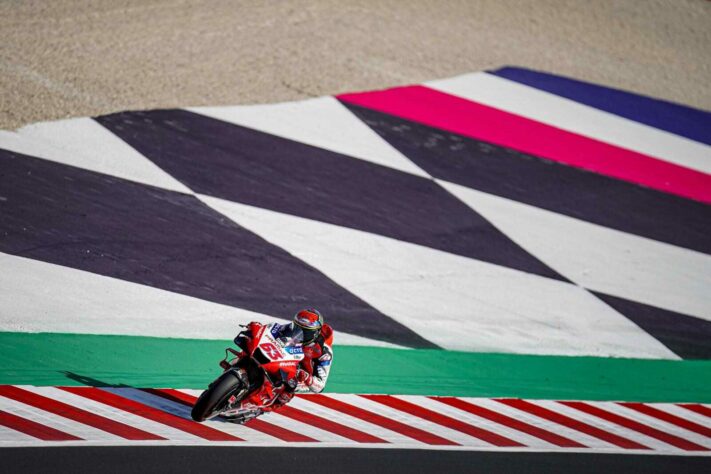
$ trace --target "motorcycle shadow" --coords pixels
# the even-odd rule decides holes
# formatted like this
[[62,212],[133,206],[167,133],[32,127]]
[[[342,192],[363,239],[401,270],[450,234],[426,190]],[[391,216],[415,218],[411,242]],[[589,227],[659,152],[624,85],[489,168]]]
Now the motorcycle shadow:
[[134,386],[120,383],[118,384],[105,382],[95,378],[89,376],[78,374],[74,372],[68,371],[58,371],[69,379],[73,380],[82,384],[82,385],[96,387],[104,387],[127,388],[139,388]]

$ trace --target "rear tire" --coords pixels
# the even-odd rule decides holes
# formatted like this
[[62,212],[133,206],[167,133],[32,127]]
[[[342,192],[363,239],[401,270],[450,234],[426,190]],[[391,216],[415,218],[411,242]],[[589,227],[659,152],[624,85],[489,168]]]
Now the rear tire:
[[192,419],[199,422],[204,421],[217,415],[220,410],[226,405],[230,396],[241,388],[242,384],[241,380],[231,370],[224,373],[209,386],[200,396],[193,407],[191,413]]

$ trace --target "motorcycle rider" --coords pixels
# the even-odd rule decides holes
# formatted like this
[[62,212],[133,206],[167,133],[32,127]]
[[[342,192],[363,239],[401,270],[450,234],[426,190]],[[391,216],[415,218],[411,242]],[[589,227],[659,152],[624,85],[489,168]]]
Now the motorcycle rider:
[[[263,408],[262,411],[267,412],[275,410],[289,402],[296,393],[320,393],[325,387],[333,358],[333,330],[324,320],[320,312],[313,308],[307,308],[296,313],[291,323],[281,325],[273,323],[271,330],[277,339],[281,338],[286,342],[293,339],[300,339],[304,357],[297,372],[297,378],[286,384],[285,389],[271,406]],[[238,347],[245,348],[244,339],[252,336],[249,332],[245,331],[234,340]]]
[[311,392],[320,393],[325,387],[333,358],[333,330],[328,324],[324,323],[323,317],[318,310],[311,308],[299,311],[295,316],[293,322],[301,328],[304,334],[303,349],[306,357],[302,363],[312,363],[311,371],[303,369],[298,372],[299,384],[296,390],[299,394]]

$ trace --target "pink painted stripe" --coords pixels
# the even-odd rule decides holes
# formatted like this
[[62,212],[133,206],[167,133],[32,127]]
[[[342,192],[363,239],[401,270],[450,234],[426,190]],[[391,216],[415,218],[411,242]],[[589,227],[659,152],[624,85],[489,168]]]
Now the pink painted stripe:
[[342,101],[400,117],[551,160],[670,193],[711,204],[711,175],[674,164],[573,133],[513,114],[422,86],[407,86],[379,91],[345,94],[336,97]]

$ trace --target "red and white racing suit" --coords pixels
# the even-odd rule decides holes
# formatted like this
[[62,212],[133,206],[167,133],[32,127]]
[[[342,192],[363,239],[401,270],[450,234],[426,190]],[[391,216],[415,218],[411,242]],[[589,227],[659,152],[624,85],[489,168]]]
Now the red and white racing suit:
[[312,377],[304,377],[299,383],[296,389],[296,393],[320,393],[325,387],[333,359],[333,351],[332,347],[333,339],[333,333],[332,329],[328,324],[324,324],[322,328],[321,333],[315,341],[303,347],[305,357],[301,364],[313,363]]

